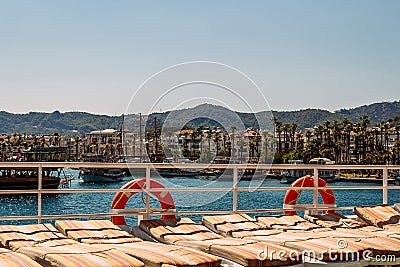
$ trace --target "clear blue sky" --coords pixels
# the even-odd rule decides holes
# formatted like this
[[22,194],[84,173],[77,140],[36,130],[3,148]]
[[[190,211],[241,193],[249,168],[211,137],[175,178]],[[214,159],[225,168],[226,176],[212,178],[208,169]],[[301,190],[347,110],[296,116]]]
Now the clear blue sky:
[[[194,60],[206,60],[220,62],[234,67],[244,72],[257,83],[266,97],[272,110],[295,110],[307,108],[322,108],[332,111],[376,102],[400,100],[400,1],[178,1],[101,1],[97,0],[35,1],[0,1],[0,110],[21,113],[32,111],[85,111],[102,114],[119,114],[126,111],[129,100],[140,84],[153,74],[171,65]],[[150,106],[145,98],[129,108],[130,112],[147,112]],[[161,108],[165,110],[173,108],[176,104],[165,102]],[[153,93],[150,89],[147,93],[151,100]],[[190,89],[186,97],[192,98]],[[263,109],[256,105],[255,110]]]

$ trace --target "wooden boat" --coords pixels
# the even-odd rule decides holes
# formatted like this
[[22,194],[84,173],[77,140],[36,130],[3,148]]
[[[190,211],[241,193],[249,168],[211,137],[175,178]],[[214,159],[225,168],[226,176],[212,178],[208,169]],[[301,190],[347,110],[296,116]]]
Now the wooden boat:
[[[239,169],[238,174],[238,179],[241,180],[251,180],[256,179],[260,180],[268,178],[267,177],[265,170],[257,170],[257,168],[245,168],[243,169]],[[229,180],[229,181],[233,179],[233,170],[231,169],[215,169],[214,172],[216,176],[219,180]],[[227,157],[223,158],[217,158],[211,163],[214,164],[237,164],[238,162]],[[258,163],[258,159],[256,158],[248,158],[246,164],[248,166],[254,165],[256,167]]]
[[[0,170],[0,190],[31,190],[38,189],[38,169],[34,168],[11,168],[7,167]],[[42,189],[57,189],[60,183],[60,177],[61,169],[47,169],[43,170],[42,179]]]
[[87,169],[81,169],[80,173],[79,174],[79,180],[80,182],[89,183],[108,183],[119,182],[123,181],[126,176],[126,172],[121,168],[89,168]]
[[[184,177],[193,177],[201,175],[201,172],[196,170],[190,170],[175,168],[157,168],[156,170],[157,174],[165,178]],[[163,158],[163,163],[167,163],[171,164],[173,163],[173,159],[171,158],[165,158],[164,160]]]
[[[283,177],[281,181],[281,183],[286,183],[290,184],[292,183],[299,178],[300,178],[308,174],[312,175],[312,169],[308,169],[304,168],[305,169],[288,169],[283,172]],[[324,180],[329,183],[334,183],[337,179],[334,170],[328,169],[330,170],[319,170],[318,175],[318,177]],[[326,158],[314,158],[309,161],[310,164],[325,165],[333,165],[335,161],[332,161]],[[287,162],[291,165],[302,165],[306,166],[303,162],[302,160],[290,160]]]

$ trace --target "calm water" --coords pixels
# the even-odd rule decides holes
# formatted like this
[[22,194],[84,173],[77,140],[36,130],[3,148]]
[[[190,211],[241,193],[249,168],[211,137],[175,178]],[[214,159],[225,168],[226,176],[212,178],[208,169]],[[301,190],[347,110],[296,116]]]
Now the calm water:
[[[108,212],[115,193],[68,193],[66,194],[58,194],[45,196],[42,203],[44,215],[60,214],[103,213]],[[210,192],[192,192],[178,193],[176,192],[172,194],[178,211],[197,210],[228,210],[232,209],[232,193]],[[281,208],[286,191],[266,191],[250,192],[247,191],[243,192],[239,192],[238,209],[254,209]],[[37,215],[37,196],[0,196],[0,216],[33,215]],[[382,190],[334,190],[338,206],[370,205],[382,203]],[[232,186],[232,182],[226,181],[218,181],[208,180],[204,178],[170,178],[168,179],[159,179],[159,181],[169,188],[184,187],[203,187],[226,188]],[[77,179],[72,181],[71,188],[76,189],[115,188],[119,188],[133,177],[129,177],[126,181],[112,184],[80,184]],[[239,186],[243,188],[262,186],[265,187],[280,187],[289,185],[281,184],[279,180],[265,180],[262,184],[252,183],[249,181],[240,181]],[[134,208],[144,207],[142,194],[136,193],[129,201],[127,207]],[[389,204],[400,202],[400,190],[389,190]],[[297,203],[312,203],[312,192],[308,191],[303,191]],[[18,222],[10,221],[0,221],[0,224],[19,224],[34,223],[37,221],[22,221]],[[346,183],[334,183],[332,186],[338,185],[357,186],[362,184]],[[132,225],[136,224],[136,218],[127,218],[127,223]],[[158,201],[152,198],[151,201],[152,207],[159,207]],[[201,220],[201,216],[188,216],[197,221]],[[78,175],[78,171],[71,171],[76,179]]]

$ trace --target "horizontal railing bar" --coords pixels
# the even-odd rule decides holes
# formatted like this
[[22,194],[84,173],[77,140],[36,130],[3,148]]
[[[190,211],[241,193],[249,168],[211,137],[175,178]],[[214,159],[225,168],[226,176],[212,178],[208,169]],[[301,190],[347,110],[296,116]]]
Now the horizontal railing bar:
[[[388,190],[399,190],[400,186],[396,185],[387,185],[387,181],[393,181],[393,179],[388,179],[388,174],[389,170],[400,170],[400,165],[319,165],[263,164],[174,164],[164,163],[160,164],[144,163],[100,163],[78,162],[0,162],[0,168],[16,169],[27,168],[31,169],[76,168],[120,168],[139,169],[146,170],[149,175],[149,170],[168,168],[191,169],[235,169],[242,170],[246,169],[269,170],[303,169],[314,170],[314,174],[318,170],[352,170],[356,175],[358,170],[379,170],[383,171],[383,180],[376,179],[375,182],[381,181],[382,184],[363,186],[334,186],[328,185],[323,189],[342,190],[382,190],[386,195],[386,204]],[[228,187],[205,188],[201,187],[178,188],[128,189],[60,189],[20,190],[1,190],[0,195],[19,194],[34,194],[39,197],[44,194],[96,193],[139,192],[149,193],[156,192],[229,192],[236,190],[241,192],[262,191],[283,191],[294,189],[293,187],[234,187],[232,178],[232,184]],[[153,216],[174,214],[175,215],[216,214],[231,214],[236,212],[249,213],[281,212],[291,210],[322,210],[326,209],[335,210],[350,210],[354,207],[328,207],[323,204],[315,203],[308,206],[288,209],[284,208],[276,209],[240,210],[238,209],[226,211],[168,211],[148,209],[127,209],[116,215],[148,215]],[[30,216],[5,216],[0,218],[0,220],[38,220],[64,218],[86,218],[115,216],[115,213],[75,214],[61,214],[43,215],[40,211],[38,215]],[[304,187],[300,190],[313,190],[316,192],[317,187]],[[374,178],[359,178],[362,179],[371,180]],[[38,209],[41,210],[41,204]]]
[[302,165],[282,164],[181,164],[159,163],[102,163],[80,162],[0,162],[0,168],[8,167],[29,168],[35,168],[40,165],[44,168],[55,168],[59,167],[72,168],[121,168],[144,169],[150,166],[150,168],[169,168],[192,169],[231,169],[235,168],[242,169],[275,169],[279,170],[286,169],[309,169],[311,170],[315,168],[322,169],[351,170],[376,170],[380,169],[391,170],[400,170],[400,165],[324,165],[306,164]]
[[[43,194],[58,194],[62,193],[66,194],[71,193],[109,193],[128,192],[132,193],[149,192],[229,192],[233,191],[233,188],[226,188],[228,187],[220,188],[202,188],[190,187],[188,188],[153,188],[149,190],[143,189],[56,189],[52,190],[48,189],[44,189],[40,191]],[[378,185],[376,186],[361,186],[363,187],[355,186],[327,186],[323,187],[324,189],[341,190],[361,190],[365,189],[367,190],[382,189],[385,187]],[[295,188],[293,187],[238,187],[238,191],[251,191],[285,191],[290,190]],[[1,190],[0,194],[35,194],[39,193],[39,190],[27,190],[23,191],[13,190]],[[314,190],[316,187],[301,187],[301,190]],[[399,190],[400,186],[389,186],[389,188],[395,190]]]

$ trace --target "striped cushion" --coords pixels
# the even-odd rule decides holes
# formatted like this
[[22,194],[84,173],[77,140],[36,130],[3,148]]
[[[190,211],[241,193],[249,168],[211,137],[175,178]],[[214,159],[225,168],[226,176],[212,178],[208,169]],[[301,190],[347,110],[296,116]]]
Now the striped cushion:
[[[28,225],[0,225],[0,233],[15,232],[19,232],[27,234],[31,234],[41,232],[54,232],[54,234],[59,234],[58,230],[52,225],[50,224],[32,224]],[[61,233],[60,236],[62,236]]]
[[365,206],[355,207],[353,211],[358,216],[364,221],[369,224],[381,227],[388,224],[395,224],[399,223],[400,218],[400,214],[394,209],[391,207],[387,205],[377,205],[379,206],[369,207]]
[[210,232],[201,232],[203,233],[187,234],[171,234],[163,236],[162,241],[164,243],[171,244],[175,244],[176,242],[183,241],[200,241],[218,239],[222,237],[214,233]]
[[8,247],[12,249],[17,249],[23,247],[33,247],[31,246],[40,247],[56,247],[60,246],[77,244],[77,242],[73,240],[69,239],[57,239],[57,240],[37,241],[22,241],[24,240],[18,241],[10,241]]
[[165,265],[174,266],[201,266],[208,267],[219,266],[221,262],[221,258],[193,249],[172,245],[168,245],[144,241],[139,243],[121,244],[113,245],[114,248],[137,258],[144,262],[145,266],[160,266],[164,267]]
[[209,230],[204,227],[204,226],[196,224],[185,224],[187,225],[170,226],[166,226],[166,230],[167,229],[173,233],[176,234],[189,234],[201,232],[209,232]]
[[104,243],[126,243],[139,242],[143,240],[134,237],[125,231],[121,230],[118,226],[114,225],[111,221],[107,220],[91,220],[87,221],[69,220],[65,220],[61,221],[56,221],[56,228],[69,237],[80,242],[93,244]]
[[153,237],[159,241],[170,244],[174,244],[178,241],[191,240],[206,240],[220,238],[223,236],[210,232],[208,229],[201,225],[189,223],[191,222],[186,219],[186,223],[173,225],[170,220],[168,223],[170,225],[163,225],[163,222],[158,220],[142,220],[140,223],[140,228]]
[[0,241],[3,246],[15,248],[23,247],[28,246],[56,246],[68,244],[73,244],[78,243],[72,240],[67,239],[64,235],[58,232],[56,228],[49,224],[36,224],[32,225],[22,225],[18,226],[10,225],[0,226]]
[[[292,256],[297,260],[293,261],[287,258],[288,255],[291,250],[282,246],[264,242],[260,242],[248,240],[228,238],[219,239],[204,241],[185,241],[177,243],[180,245],[190,247],[214,254],[225,258],[245,266],[258,266],[289,265],[300,262],[300,257]],[[277,253],[275,253],[272,258],[268,257],[264,260],[260,260],[259,257],[260,251],[264,251],[267,246],[269,251],[275,250],[276,251],[283,251],[289,253],[286,255],[282,255],[283,260],[276,259]],[[297,253],[294,250],[293,253]]]
[[[325,237],[327,238],[312,239],[300,241],[291,242],[285,242],[285,246],[298,250],[306,256],[313,258],[321,259],[324,261],[341,261],[354,260],[361,259],[363,251],[370,249],[368,245],[362,245],[356,242],[349,240],[347,242],[347,247],[343,249],[339,249],[337,245],[337,238]],[[354,259],[347,257],[354,255],[351,253],[355,253]]]
[[368,245],[371,247],[369,248],[373,253],[373,255],[395,255],[396,257],[400,256],[400,240],[392,238],[381,236],[377,236],[379,237],[367,238],[362,238],[360,242],[364,245]]
[[389,225],[385,225],[384,224],[383,229],[393,232],[395,232],[400,233],[400,224],[387,224]]
[[138,260],[123,253],[108,249],[101,249],[91,246],[80,244],[74,240],[68,239],[54,227],[49,224],[37,224],[33,225],[9,226],[11,225],[0,226],[0,239],[3,245],[11,247],[37,261],[43,265],[66,266],[143,266],[143,263]]
[[272,227],[274,225],[295,225],[301,222],[306,222],[306,220],[301,217],[297,215],[282,215],[278,216],[265,216],[257,217],[257,221],[258,221],[270,227]]
[[5,267],[40,267],[41,265],[28,257],[20,253],[10,251],[10,250],[4,248],[0,248],[0,266]]
[[320,226],[309,222],[300,222],[295,225],[279,225],[277,224],[272,226],[273,229],[278,229],[284,231],[303,231],[307,230],[308,231],[315,230],[320,228],[323,232],[324,231],[327,229]]
[[[255,266],[290,265],[301,262],[301,258],[297,252],[285,247],[268,243],[258,242],[256,243],[238,246],[214,245],[210,247],[209,251],[216,255],[227,257],[227,258],[245,266]],[[265,251],[267,252],[264,260],[260,259],[260,252]],[[278,253],[269,254],[268,251],[275,251],[280,252],[278,257]],[[261,256],[265,256],[262,253]]]
[[[254,236],[246,237],[246,240],[264,241],[267,242],[282,245],[284,246],[285,242],[294,241],[299,241],[311,239],[316,237],[315,235],[311,236],[312,235],[308,232],[302,231],[303,232],[298,232],[294,234],[290,232],[282,232],[278,234],[267,236]],[[325,236],[328,237],[329,235]]]
[[[151,234],[153,229],[158,229],[158,231],[168,230],[170,233],[162,233],[163,242],[164,242],[193,248],[219,256],[226,258],[240,264],[247,266],[267,266],[279,264],[282,265],[286,265],[293,264],[293,261],[288,259],[289,255],[287,257],[288,260],[284,262],[276,258],[269,258],[265,260],[260,260],[259,255],[260,251],[264,250],[266,246],[271,249],[270,246],[280,250],[289,251],[289,249],[270,243],[239,239],[225,238],[219,235],[209,231],[205,227],[200,225],[186,224],[178,226],[169,225],[167,226],[160,221],[141,221],[140,227]],[[299,262],[301,260],[296,258],[295,262]]]
[[359,230],[367,232],[373,232],[382,231],[382,229],[378,227],[374,226],[363,226],[365,227],[361,227],[357,229]]
[[231,236],[235,238],[243,238],[257,236],[269,236],[278,234],[282,232],[283,231],[272,229],[268,230],[264,229],[260,230],[256,230],[244,231],[239,231],[231,232]]
[[[152,266],[157,267],[166,265],[177,266],[219,266],[221,260],[217,257],[209,255],[205,253],[185,248],[175,246],[171,246],[143,241],[130,235],[126,232],[121,230],[109,221],[101,221],[61,221],[56,224],[57,228],[60,228],[70,237],[85,243],[94,244],[103,244],[96,247],[110,248],[114,248],[137,258],[144,262],[146,266]],[[186,228],[194,228],[189,224],[180,224],[176,227],[180,230]],[[159,229],[161,226],[155,227]],[[159,226],[160,220],[157,224]]]
[[186,246],[202,250],[208,250],[211,246],[215,245],[234,246],[241,246],[249,244],[258,243],[258,242],[253,240],[249,240],[230,238],[219,238],[221,239],[216,239],[200,241],[181,241],[177,242],[177,246],[178,245]]
[[360,229],[342,228],[338,228],[338,229],[330,231],[330,237],[337,238],[369,238],[377,236],[375,234],[375,233],[368,232],[359,230]]
[[313,215],[305,215],[304,218],[311,222],[321,226],[321,227],[325,227],[334,229],[339,228],[357,228],[365,226],[365,224],[361,222],[355,221],[357,220],[347,218],[342,215],[341,215],[337,213],[333,214]]
[[214,227],[217,225],[223,224],[228,222],[231,223],[253,222],[257,221],[246,214],[232,214],[230,215],[208,216],[203,216],[202,221],[204,225],[213,225]]
[[[238,238],[241,237],[256,235],[256,233],[250,233],[256,231],[261,235],[266,235],[266,232],[262,232],[262,231],[270,228],[258,222],[246,214],[232,214],[234,215],[211,216],[204,216],[202,221],[205,226],[211,230],[223,236],[236,237]],[[276,233],[276,229],[272,231]]]
[[167,229],[165,224],[163,224],[163,222],[159,220],[141,220],[139,224],[139,228],[157,240],[161,242],[163,241],[162,235],[169,233],[173,233],[168,229]]
[[62,250],[58,248],[50,247],[28,247],[20,248],[18,251],[30,257],[43,265],[60,266],[85,266],[90,267],[94,266],[102,267],[107,266],[120,267],[145,266],[142,262],[122,252],[120,252],[114,249],[98,249],[92,246],[81,244],[76,244],[74,245],[63,246]]
[[111,221],[107,220],[90,220],[86,221],[72,220],[58,220],[55,224],[56,229],[58,230],[65,235],[67,235],[67,232],[71,230],[108,230],[112,229],[115,230],[121,230],[118,226],[114,225]]

